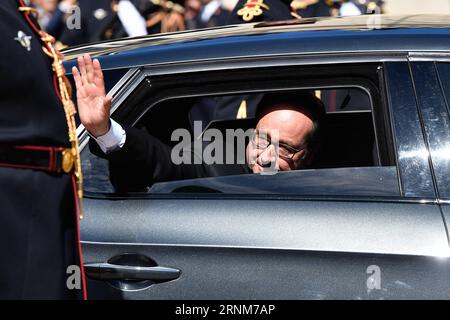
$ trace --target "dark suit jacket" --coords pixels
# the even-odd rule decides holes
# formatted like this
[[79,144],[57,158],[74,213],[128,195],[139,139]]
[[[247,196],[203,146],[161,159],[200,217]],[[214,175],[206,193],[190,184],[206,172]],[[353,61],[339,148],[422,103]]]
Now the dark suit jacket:
[[[113,185],[118,192],[133,192],[146,190],[146,188],[156,182],[229,175],[246,174],[250,172],[246,164],[218,164],[208,165],[204,163],[200,164],[183,164],[177,165],[172,162],[171,157],[172,148],[165,144],[155,137],[141,130],[134,128],[125,128],[126,134],[126,141],[124,145],[120,150],[112,152],[108,154],[103,153],[94,139],[90,139],[89,147],[92,153],[98,156],[109,160],[110,178]],[[191,148],[188,152],[193,152]]]

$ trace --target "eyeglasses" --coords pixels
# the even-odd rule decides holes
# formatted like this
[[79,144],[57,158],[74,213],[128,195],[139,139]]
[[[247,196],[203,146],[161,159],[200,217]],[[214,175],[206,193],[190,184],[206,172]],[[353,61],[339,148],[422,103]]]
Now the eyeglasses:
[[[307,144],[304,145],[297,149],[293,147],[283,143],[278,143],[278,156],[283,159],[290,161],[293,159],[296,154],[307,148]],[[270,135],[266,134],[261,135],[256,132],[252,137],[251,141],[254,146],[259,150],[264,151],[268,148],[273,144],[271,140]]]

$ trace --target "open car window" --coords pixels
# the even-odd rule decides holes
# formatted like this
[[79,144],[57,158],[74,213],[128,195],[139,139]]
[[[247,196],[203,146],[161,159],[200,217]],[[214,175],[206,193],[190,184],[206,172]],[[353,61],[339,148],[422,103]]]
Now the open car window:
[[[358,83],[357,78],[354,83],[348,84],[338,80],[334,83],[328,80],[324,85],[291,88],[292,86],[258,89],[257,83],[252,91],[237,90],[232,93],[202,94],[193,94],[190,89],[190,95],[170,91],[170,97],[164,97],[162,93],[149,104],[133,125],[153,136],[171,148],[176,148],[180,141],[172,138],[174,131],[180,129],[187,131],[192,143],[200,139],[203,152],[214,139],[205,139],[205,132],[211,130],[220,133],[225,140],[228,131],[245,131],[254,129],[256,125],[255,113],[259,103],[264,95],[270,92],[281,91],[291,92],[295,90],[311,92],[323,102],[326,113],[321,128],[320,148],[311,165],[301,170],[279,172],[269,175],[248,173],[156,182],[148,186],[147,193],[151,195],[170,194],[175,195],[184,194],[209,193],[243,195],[285,194],[294,195],[385,197],[392,196],[400,196],[400,191],[396,165],[392,155],[389,126],[379,89],[367,86],[367,82]],[[115,191],[109,180],[107,161],[92,155],[86,147],[81,154],[85,173],[85,190],[89,192],[114,193]],[[201,123],[200,130],[194,124]],[[224,157],[222,165],[227,164]],[[250,143],[248,138],[244,144]],[[245,156],[241,161],[246,161]]]

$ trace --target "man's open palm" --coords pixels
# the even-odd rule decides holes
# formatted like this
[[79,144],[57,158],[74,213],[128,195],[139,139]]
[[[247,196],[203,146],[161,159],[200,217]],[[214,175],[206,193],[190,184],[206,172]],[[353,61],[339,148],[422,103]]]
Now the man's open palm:
[[99,61],[96,58],[93,62],[89,55],[85,55],[78,58],[79,71],[75,66],[72,70],[77,90],[77,102],[80,119],[85,128],[94,136],[97,137],[105,134],[108,132],[110,124],[109,117],[110,117],[111,97],[105,95],[105,88],[103,74]]

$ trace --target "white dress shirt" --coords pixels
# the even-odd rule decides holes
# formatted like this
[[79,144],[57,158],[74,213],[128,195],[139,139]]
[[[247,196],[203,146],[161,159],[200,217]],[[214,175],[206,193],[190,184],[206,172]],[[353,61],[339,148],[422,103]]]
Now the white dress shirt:
[[110,127],[109,131],[105,134],[101,136],[97,137],[90,135],[98,144],[100,148],[105,154],[121,149],[125,143],[126,139],[126,135],[125,131],[121,125],[116,122],[112,119],[110,119]]

